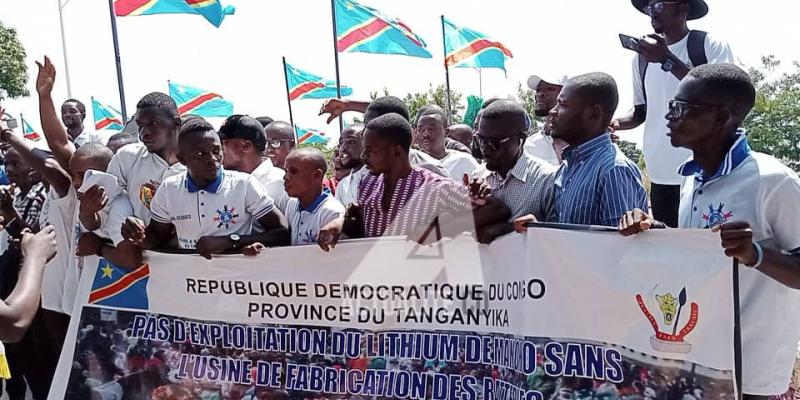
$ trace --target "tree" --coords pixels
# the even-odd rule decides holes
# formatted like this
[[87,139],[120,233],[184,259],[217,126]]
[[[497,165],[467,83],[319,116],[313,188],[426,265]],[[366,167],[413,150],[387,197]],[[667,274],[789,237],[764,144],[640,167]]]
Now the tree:
[[[445,85],[439,85],[434,88],[432,84],[429,84],[429,89],[425,92],[409,94],[403,99],[409,109],[410,115],[414,118],[421,107],[428,104],[435,104],[447,111],[447,98]],[[451,118],[451,123],[461,123],[465,107],[462,103],[463,96],[459,91],[451,90],[451,103],[452,107]]]
[[7,28],[0,21],[0,102],[7,97],[12,98],[24,97],[29,95],[26,85],[28,78],[27,68],[25,64],[26,51],[18,39],[16,31],[12,28]]
[[754,150],[769,154],[781,160],[796,171],[800,171],[800,113],[800,65],[797,61],[792,64],[792,69],[776,78],[767,79],[780,65],[780,61],[771,55],[762,58],[762,64],[760,68],[749,68],[749,73],[757,89],[757,93],[755,105],[743,124],[748,130],[748,140]]

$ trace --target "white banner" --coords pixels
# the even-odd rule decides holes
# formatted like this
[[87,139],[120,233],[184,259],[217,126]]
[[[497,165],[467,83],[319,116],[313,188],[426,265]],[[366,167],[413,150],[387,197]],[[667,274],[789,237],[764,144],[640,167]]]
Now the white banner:
[[105,399],[150,398],[331,398],[370,397],[461,400],[526,399],[546,400],[554,396],[592,397],[733,398],[733,314],[731,261],[721,253],[717,236],[707,231],[667,230],[626,238],[614,233],[532,228],[526,235],[511,234],[486,247],[466,236],[424,247],[396,238],[344,242],[327,254],[315,247],[272,248],[258,257],[222,256],[207,260],[195,255],[147,254],[147,264],[132,272],[103,262],[83,271],[79,297],[50,398],[80,398],[87,389]]

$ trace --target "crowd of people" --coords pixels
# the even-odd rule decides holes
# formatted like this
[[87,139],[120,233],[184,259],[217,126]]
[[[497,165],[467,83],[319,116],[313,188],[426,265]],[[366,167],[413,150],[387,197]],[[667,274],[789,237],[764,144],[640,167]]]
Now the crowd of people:
[[[535,91],[536,109],[533,117],[515,99],[486,100],[472,126],[451,125],[448,113],[432,103],[412,114],[402,100],[387,95],[368,102],[331,99],[321,109],[331,120],[347,112],[362,113],[363,124],[353,124],[342,130],[332,161],[316,148],[299,147],[291,124],[267,117],[229,116],[218,130],[200,116],[180,115],[172,97],[155,91],[138,100],[135,115],[123,131],[110,137],[85,127],[86,106],[73,98],[62,103],[59,117],[52,94],[57,71],[47,57],[40,65],[36,82],[43,133],[51,152],[35,149],[0,120],[7,186],[0,194],[3,230],[2,285],[4,303],[0,302],[0,339],[13,342],[4,351],[14,373],[5,386],[12,400],[24,397],[26,383],[36,399],[45,398],[63,344],[84,257],[98,255],[123,268],[139,267],[144,250],[190,249],[205,257],[231,252],[254,256],[273,246],[316,245],[335,256],[335,244],[346,238],[401,236],[423,243],[471,232],[480,244],[526,229],[534,222],[614,226],[625,236],[659,228],[711,229],[719,232],[723,251],[742,265],[741,282],[744,393],[752,398],[786,393],[800,334],[800,322],[784,317],[800,313],[800,238],[795,227],[800,226],[800,177],[775,158],[752,150],[742,124],[754,104],[756,91],[750,77],[734,64],[729,46],[704,32],[688,30],[687,21],[702,17],[709,9],[703,0],[632,0],[634,6],[650,17],[655,33],[633,42],[634,109],[616,118],[619,96],[614,78],[598,71],[556,81],[532,75],[527,84]],[[618,133],[643,123],[648,185],[638,166],[615,145]]]

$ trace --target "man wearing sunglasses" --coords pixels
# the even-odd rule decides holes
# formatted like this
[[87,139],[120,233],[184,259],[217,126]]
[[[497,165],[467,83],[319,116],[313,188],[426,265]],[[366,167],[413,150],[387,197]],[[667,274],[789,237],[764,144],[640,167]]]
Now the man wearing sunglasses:
[[653,212],[660,220],[673,227],[677,226],[681,176],[676,173],[677,167],[691,155],[687,150],[670,146],[662,118],[667,109],[667,101],[673,97],[678,84],[693,67],[709,63],[730,63],[734,61],[730,48],[726,43],[716,40],[704,32],[691,30],[687,26],[687,21],[699,19],[708,14],[708,7],[704,0],[632,0],[633,7],[650,17],[654,33],[637,40],[637,55],[633,60],[634,107],[628,114],[612,121],[611,130],[627,130],[635,128],[644,123],[643,151],[651,184],[650,192]]
[[288,123],[281,121],[274,121],[265,128],[267,143],[265,154],[270,160],[274,166],[283,169],[285,164],[285,160],[288,155],[296,146],[295,139],[295,133],[293,127]]
[[[681,166],[679,171],[685,178],[681,194],[679,228],[710,229],[720,233],[722,246],[726,255],[736,258],[744,267],[739,269],[742,341],[742,389],[746,399],[783,394],[787,389],[793,369],[797,342],[800,337],[800,300],[800,235],[797,230],[800,225],[800,179],[796,173],[771,156],[753,151],[749,147],[746,134],[740,127],[755,102],[755,89],[747,73],[732,64],[719,64],[696,67],[680,84],[666,116],[671,144],[689,149],[693,154],[692,159]],[[625,214],[619,223],[620,232],[625,236],[663,225],[639,209]]]

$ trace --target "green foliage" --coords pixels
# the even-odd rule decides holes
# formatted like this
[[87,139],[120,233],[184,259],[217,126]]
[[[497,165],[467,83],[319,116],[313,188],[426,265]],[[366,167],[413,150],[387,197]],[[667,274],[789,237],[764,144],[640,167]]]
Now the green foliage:
[[633,162],[638,163],[643,154],[641,150],[636,147],[635,143],[623,140],[618,140],[617,145],[624,154]]
[[[410,111],[410,115],[414,118],[421,107],[428,104],[435,104],[447,111],[447,98],[445,85],[439,85],[434,88],[432,84],[429,84],[429,89],[425,92],[409,94],[403,99]],[[465,110],[465,106],[462,102],[463,96],[460,92],[451,89],[451,103],[453,108],[451,114],[451,123],[460,123],[463,119],[463,113]]]
[[7,28],[0,21],[0,102],[7,97],[12,98],[24,97],[30,95],[25,86],[28,79],[27,68],[25,64],[26,51],[18,39],[16,31],[12,28]]
[[799,62],[794,62],[791,69],[776,78],[768,78],[780,65],[780,61],[771,55],[762,58],[762,65],[758,68],[751,67],[748,71],[757,89],[757,96],[754,108],[745,120],[744,125],[748,131],[750,144],[754,150],[770,154],[781,160],[796,171],[800,171],[800,66]]

